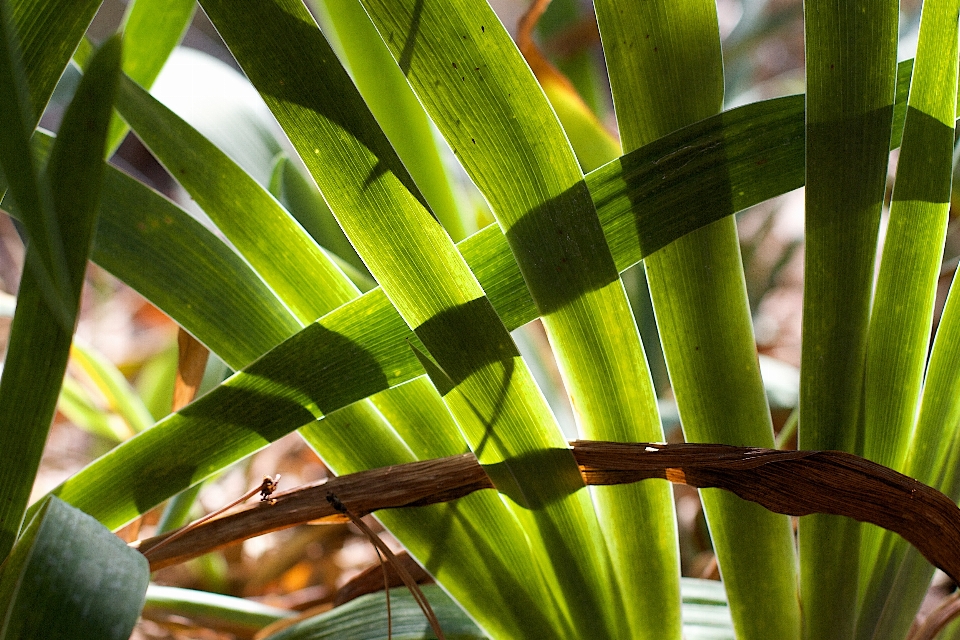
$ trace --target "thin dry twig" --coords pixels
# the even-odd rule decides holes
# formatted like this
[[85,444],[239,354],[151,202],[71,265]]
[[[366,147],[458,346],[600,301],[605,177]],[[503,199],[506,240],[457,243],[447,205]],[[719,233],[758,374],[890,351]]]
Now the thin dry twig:
[[[406,585],[429,622],[438,640],[445,640],[439,621],[426,597],[414,579],[381,538],[360,519],[349,510],[335,494],[329,492],[325,498],[337,511],[347,516],[368,538],[377,550],[385,556]],[[386,573],[384,573],[387,598],[388,622],[388,630],[390,623],[389,586]]]

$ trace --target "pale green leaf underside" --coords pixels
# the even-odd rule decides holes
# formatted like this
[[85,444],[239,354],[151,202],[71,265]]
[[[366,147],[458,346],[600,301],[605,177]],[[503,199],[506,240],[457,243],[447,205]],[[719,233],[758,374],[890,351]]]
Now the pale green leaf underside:
[[[270,635],[264,640],[317,640],[324,638],[370,640],[387,638],[386,598],[382,592],[363,596],[323,614],[308,619],[284,630]],[[689,640],[735,640],[722,583],[683,577],[680,581],[682,602],[683,634]],[[471,639],[483,639],[488,638],[441,589],[431,584],[421,588],[437,614],[444,633],[448,638]],[[426,640],[434,637],[422,613],[407,589],[398,588],[391,590],[391,608],[394,624],[393,639]]]
[[53,497],[48,500],[25,531],[0,574],[0,636],[3,640],[101,638],[105,640],[126,640],[139,616],[149,578],[149,567],[143,555],[129,547],[92,517]]

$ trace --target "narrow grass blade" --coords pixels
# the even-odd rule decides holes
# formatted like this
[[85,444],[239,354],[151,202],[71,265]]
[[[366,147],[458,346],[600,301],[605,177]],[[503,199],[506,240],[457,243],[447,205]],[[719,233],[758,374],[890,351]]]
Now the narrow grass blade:
[[[688,235],[646,258],[645,265],[656,318],[686,441],[774,447],[772,426],[758,365],[735,223],[730,217]],[[609,1],[596,4],[623,144],[628,151],[721,110],[723,95],[723,73],[716,10],[712,0],[680,2],[646,2],[625,10]],[[798,638],[800,633],[793,534],[788,520],[722,491],[702,490],[701,496],[738,638]],[[723,209],[732,191],[722,187],[704,195],[703,207]]]
[[358,89],[406,168],[421,190],[430,207],[454,241],[460,241],[476,229],[475,221],[463,219],[463,213],[451,186],[450,178],[440,156],[430,120],[392,58],[366,13],[357,1],[315,0],[309,4],[318,10],[321,27],[350,73]]
[[[572,150],[546,99],[498,19],[484,2],[459,1],[443,6],[420,3],[371,1],[363,3],[407,78],[466,169],[490,203],[539,310],[573,403],[579,428],[584,437],[623,440],[647,440],[663,438],[649,372],[625,294]],[[672,637],[679,634],[678,559],[670,491],[665,484],[594,491],[605,539],[611,548],[616,580],[626,605],[626,630],[631,637]]]
[[[196,9],[196,0],[137,0],[129,4],[121,28],[123,33],[125,52],[122,71],[137,84],[149,89],[159,74],[170,54],[180,41],[190,24]],[[114,117],[111,122],[107,148],[110,156],[119,146],[129,129],[119,117]]]
[[[91,74],[80,85],[61,125],[61,135],[54,147],[45,172],[35,181],[48,184],[58,235],[69,240],[63,249],[69,282],[66,324],[44,295],[32,269],[25,269],[21,280],[17,306],[0,386],[0,447],[4,452],[4,461],[0,469],[0,557],[5,557],[19,531],[63,378],[99,204],[104,165],[101,161],[120,62],[120,44],[117,38],[105,43],[91,63]],[[39,254],[40,248],[31,244],[27,249],[28,254]]]
[[[898,15],[898,3],[892,0],[871,4],[869,11],[856,2],[838,4],[829,0],[815,0],[804,3],[807,71],[806,156],[806,225],[799,445],[803,449],[831,449],[856,452],[863,437],[861,408],[866,345],[878,227],[884,191],[895,92]],[[859,568],[860,524],[827,516],[802,518],[799,531],[802,605],[805,637],[813,639],[848,638],[854,634]]]
[[[917,54],[887,232],[876,289],[868,339],[864,395],[864,456],[894,469],[922,474],[928,480],[934,480],[921,466],[906,471],[908,455],[918,448],[953,447],[953,437],[915,432],[922,379],[927,360],[934,306],[949,212],[957,87],[957,55],[960,2],[928,0],[923,8]],[[898,565],[907,552],[907,544],[886,532],[867,527],[863,533],[861,589],[865,589],[861,602],[857,631],[860,638],[888,637],[892,630],[876,628],[889,599],[903,603],[904,594],[891,591]],[[939,441],[939,445],[916,440],[921,437]],[[916,588],[911,595],[916,603],[920,592]]]
[[0,566],[0,638],[7,640],[41,638],[52,640],[86,638],[109,640],[127,640],[138,618],[149,580],[149,567],[143,555],[130,548],[93,518],[52,496],[46,501],[17,544],[7,562]]

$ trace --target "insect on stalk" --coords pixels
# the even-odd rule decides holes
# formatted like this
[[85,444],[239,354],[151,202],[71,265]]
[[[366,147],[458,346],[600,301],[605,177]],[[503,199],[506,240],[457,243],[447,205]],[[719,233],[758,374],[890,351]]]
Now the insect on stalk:
[[277,473],[273,478],[265,476],[260,485],[250,490],[234,501],[219,509],[181,528],[162,540],[156,545],[143,552],[144,556],[148,558],[159,549],[189,532],[204,523],[222,514],[228,510],[242,503],[259,493],[262,501],[272,505],[277,501],[270,496],[276,491],[281,476]]

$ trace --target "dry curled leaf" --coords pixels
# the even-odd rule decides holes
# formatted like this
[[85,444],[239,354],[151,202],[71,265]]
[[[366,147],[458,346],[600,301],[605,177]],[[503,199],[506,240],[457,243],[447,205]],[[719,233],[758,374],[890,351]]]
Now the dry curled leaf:
[[172,406],[172,411],[178,411],[194,399],[201,383],[209,355],[209,350],[181,327],[178,332],[178,362]]
[[[587,485],[624,484],[657,477],[700,488],[721,488],[778,513],[799,516],[820,513],[846,516],[895,531],[916,547],[932,563],[956,580],[960,577],[960,510],[947,496],[917,481],[878,464],[847,453],[828,451],[783,451],[712,444],[659,444],[576,441],[571,446]],[[479,489],[493,489],[493,484],[471,453],[362,472],[272,495],[275,504],[260,503],[211,519],[149,555],[152,570],[180,562],[250,537],[311,521],[340,515],[325,497],[332,492],[358,516],[380,509],[424,505],[456,499]],[[162,538],[143,540],[138,548],[146,552],[162,543]]]

